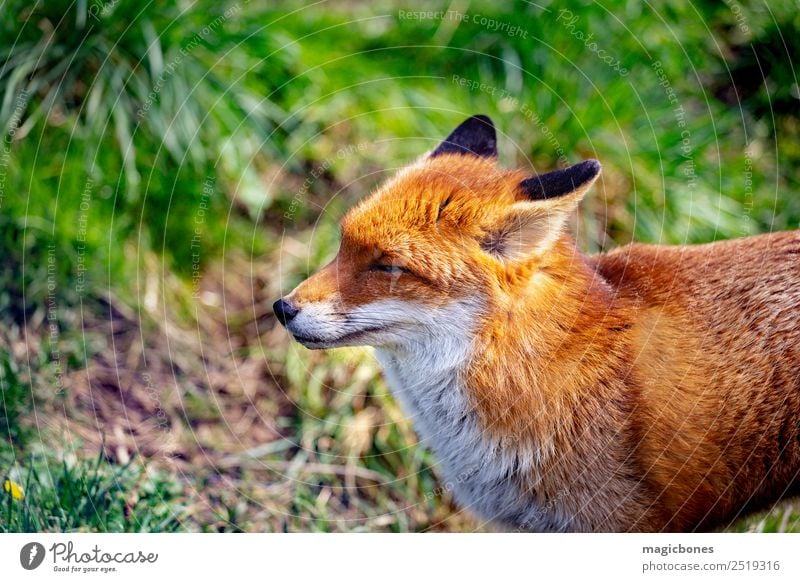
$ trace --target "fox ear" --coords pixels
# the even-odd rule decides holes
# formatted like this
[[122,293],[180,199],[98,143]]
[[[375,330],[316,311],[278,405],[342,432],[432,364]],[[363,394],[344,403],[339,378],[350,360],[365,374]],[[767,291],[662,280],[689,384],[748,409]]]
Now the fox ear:
[[555,199],[565,196],[572,198],[577,197],[579,201],[601,173],[601,164],[596,160],[590,159],[567,168],[532,177],[522,181],[520,187],[529,200],[536,200]]
[[535,253],[547,250],[559,237],[570,213],[576,208],[586,192],[596,180],[601,170],[600,163],[592,159],[571,167],[526,179],[519,184],[524,198],[510,206],[499,222],[492,228],[481,244],[486,251],[509,260],[518,260]]
[[481,157],[492,158],[497,156],[496,141],[496,132],[490,117],[483,115],[475,115],[465,120],[428,156],[433,158],[443,154],[461,154]]

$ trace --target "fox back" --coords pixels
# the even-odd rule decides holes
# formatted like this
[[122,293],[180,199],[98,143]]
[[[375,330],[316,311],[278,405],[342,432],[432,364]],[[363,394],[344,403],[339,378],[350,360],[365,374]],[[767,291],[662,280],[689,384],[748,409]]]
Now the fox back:
[[521,531],[679,531],[715,528],[796,491],[800,467],[800,232],[785,232],[699,246],[630,245],[607,254],[584,257],[564,229],[567,219],[600,174],[600,164],[592,160],[534,178],[496,165],[496,134],[490,119],[477,115],[465,121],[436,148],[349,211],[342,222],[341,250],[332,262],[274,305],[277,317],[300,343],[312,349],[371,344],[397,399],[414,422],[422,442],[436,453],[444,482],[457,501],[485,519]]

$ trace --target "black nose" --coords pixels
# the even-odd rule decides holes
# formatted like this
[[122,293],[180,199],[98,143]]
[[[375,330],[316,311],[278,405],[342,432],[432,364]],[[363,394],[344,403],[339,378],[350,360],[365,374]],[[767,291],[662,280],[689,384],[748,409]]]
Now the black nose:
[[284,325],[289,321],[290,321],[298,314],[299,310],[283,299],[278,299],[273,305],[273,309],[276,316],[280,323]]

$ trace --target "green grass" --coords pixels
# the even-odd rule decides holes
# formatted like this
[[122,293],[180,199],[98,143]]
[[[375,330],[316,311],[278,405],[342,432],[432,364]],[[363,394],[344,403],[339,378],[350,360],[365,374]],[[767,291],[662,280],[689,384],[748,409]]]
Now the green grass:
[[25,467],[13,465],[10,478],[24,489],[24,499],[17,499],[4,490],[0,510],[0,532],[63,532],[86,531],[109,532],[153,532],[176,531],[181,530],[181,517],[186,513],[181,504],[182,489],[175,481],[162,475],[148,476],[142,467],[131,462],[121,466],[110,466],[102,456],[93,461],[80,461],[73,455],[60,459],[40,454],[18,462]]
[[22,424],[23,417],[32,412],[30,387],[20,377],[18,363],[6,353],[0,353],[0,436],[3,440],[23,447],[30,438],[30,429]]
[[740,520],[726,531],[735,532],[768,533],[785,533],[800,532],[800,509],[796,500],[777,504],[775,508],[752,515]]
[[[468,114],[488,113],[499,127],[501,163],[542,171],[593,156],[604,164],[603,180],[585,202],[578,223],[578,241],[589,252],[636,240],[667,243],[702,242],[800,226],[800,127],[796,74],[799,15],[794,2],[739,2],[741,20],[726,3],[669,1],[653,7],[623,0],[602,4],[564,3],[573,15],[559,19],[560,4],[480,1],[424,5],[426,10],[459,10],[458,17],[421,19],[400,14],[417,8],[398,1],[307,7],[297,1],[270,8],[235,2],[147,3],[119,0],[101,11],[93,2],[13,2],[0,3],[0,125],[9,140],[0,143],[0,385],[2,389],[0,471],[26,487],[24,503],[4,497],[0,526],[6,530],[386,531],[467,530],[484,527],[457,510],[438,486],[436,460],[420,448],[366,352],[309,353],[288,342],[268,314],[268,303],[330,259],[336,249],[338,217],[395,169],[425,152]],[[734,530],[800,530],[792,506],[737,522]],[[86,453],[62,451],[65,425],[85,441]],[[596,45],[620,63],[610,67],[584,40],[590,33]],[[488,21],[518,27],[511,35]],[[158,427],[158,409],[169,422]]]

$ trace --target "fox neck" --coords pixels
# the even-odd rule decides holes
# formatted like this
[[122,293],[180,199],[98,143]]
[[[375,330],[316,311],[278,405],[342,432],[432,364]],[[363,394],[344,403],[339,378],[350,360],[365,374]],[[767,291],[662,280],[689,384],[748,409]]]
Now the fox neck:
[[617,299],[612,288],[594,269],[569,238],[563,236],[547,254],[547,259],[534,266],[531,276],[505,294],[501,290],[493,294],[498,304],[487,306],[487,315],[473,341],[476,347],[469,364],[467,389],[489,439],[514,443],[541,461],[553,454],[560,443],[558,436],[571,421],[570,414],[581,414],[581,407],[591,408],[601,398],[610,398],[615,395],[597,392],[597,385],[616,387],[628,348],[627,330],[631,327],[632,311]]
[[453,493],[460,504],[487,518],[508,523],[516,522],[515,515],[530,510],[529,503],[522,504],[517,488],[507,479],[512,462],[498,454],[497,445],[482,437],[478,416],[467,391],[465,375],[473,351],[474,329],[462,326],[464,321],[477,322],[481,305],[476,302],[459,306],[443,320],[451,323],[440,327],[441,332],[414,343],[392,348],[377,348],[376,353],[394,395],[413,422],[421,443],[435,453],[444,488]]

